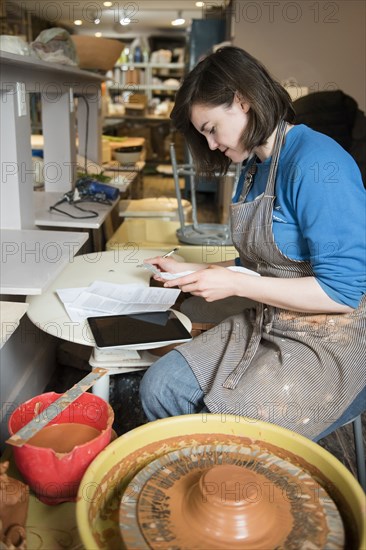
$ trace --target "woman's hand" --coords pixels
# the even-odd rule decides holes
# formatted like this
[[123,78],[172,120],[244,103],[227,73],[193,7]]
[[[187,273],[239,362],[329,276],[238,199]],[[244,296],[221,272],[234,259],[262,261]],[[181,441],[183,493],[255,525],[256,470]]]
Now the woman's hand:
[[187,271],[191,271],[204,270],[209,266],[206,264],[197,264],[185,262],[178,261],[170,257],[158,256],[157,257],[149,258],[144,260],[144,263],[149,263],[157,267],[161,272],[177,273]]
[[243,275],[239,274],[217,265],[207,265],[205,269],[200,270],[180,278],[165,282],[164,287],[169,288],[177,286],[184,292],[190,293],[195,296],[203,297],[207,302],[211,302],[232,296],[236,294],[236,287],[242,280]]

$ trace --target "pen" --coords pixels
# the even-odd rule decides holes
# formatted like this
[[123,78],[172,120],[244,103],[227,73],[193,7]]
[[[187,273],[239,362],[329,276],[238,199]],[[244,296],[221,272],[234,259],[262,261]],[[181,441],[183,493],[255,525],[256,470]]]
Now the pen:
[[175,252],[179,250],[179,247],[177,247],[175,248],[163,255],[162,254],[162,258],[163,258],[167,257],[171,255]]

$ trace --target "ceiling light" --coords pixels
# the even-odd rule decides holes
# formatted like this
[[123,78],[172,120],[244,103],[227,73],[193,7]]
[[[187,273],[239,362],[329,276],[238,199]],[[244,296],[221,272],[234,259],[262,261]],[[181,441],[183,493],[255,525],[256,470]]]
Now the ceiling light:
[[94,24],[98,25],[99,23],[100,25],[101,20],[99,18],[95,18],[97,19],[94,19]]
[[186,19],[182,18],[182,13],[183,12],[179,11],[176,19],[175,19],[171,21],[171,25],[175,26],[179,26],[184,24]]
[[195,3],[196,7],[202,7],[204,6],[204,2],[202,1],[198,1]]
[[79,26],[83,24],[82,20],[74,20],[74,25]]
[[109,1],[104,1],[103,4],[105,7],[111,7],[113,4],[113,2]]
[[125,17],[120,19],[120,24],[124,26],[129,25],[131,23],[131,19],[127,17]]

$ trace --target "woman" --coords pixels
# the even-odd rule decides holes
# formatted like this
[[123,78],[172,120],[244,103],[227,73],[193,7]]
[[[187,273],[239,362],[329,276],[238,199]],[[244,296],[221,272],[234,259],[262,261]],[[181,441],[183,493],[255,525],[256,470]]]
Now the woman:
[[227,47],[209,56],[197,65],[186,78],[177,94],[172,120],[185,137],[199,172],[226,171],[230,163],[245,163],[231,209],[232,240],[239,253],[238,263],[257,272],[261,277],[229,270],[227,265],[194,265],[160,257],[147,260],[163,271],[175,273],[190,270],[194,273],[164,283],[165,287],[177,286],[182,290],[211,302],[234,296],[252,299],[258,305],[234,315],[192,341],[182,345],[152,365],[146,373],[141,383],[141,400],[149,421],[163,417],[203,411],[252,417],[276,423],[314,439],[343,421],[344,414],[364,389],[366,359],[365,192],[358,167],[349,154],[330,138],[303,125],[293,126],[294,113],[288,94],[256,59],[239,48]]

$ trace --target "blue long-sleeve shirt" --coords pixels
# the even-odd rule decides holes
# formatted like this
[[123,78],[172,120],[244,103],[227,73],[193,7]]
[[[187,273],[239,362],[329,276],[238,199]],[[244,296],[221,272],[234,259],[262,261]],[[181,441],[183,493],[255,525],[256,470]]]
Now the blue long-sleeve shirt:
[[[273,233],[276,244],[285,255],[295,260],[310,260],[317,281],[330,298],[341,304],[357,307],[366,289],[366,194],[359,169],[353,158],[334,140],[303,125],[295,126],[287,133],[280,157],[276,181],[273,217]],[[263,193],[266,186],[271,158],[258,163],[253,185],[246,200],[251,201]],[[241,193],[246,170],[243,171],[232,202],[238,202]]]

